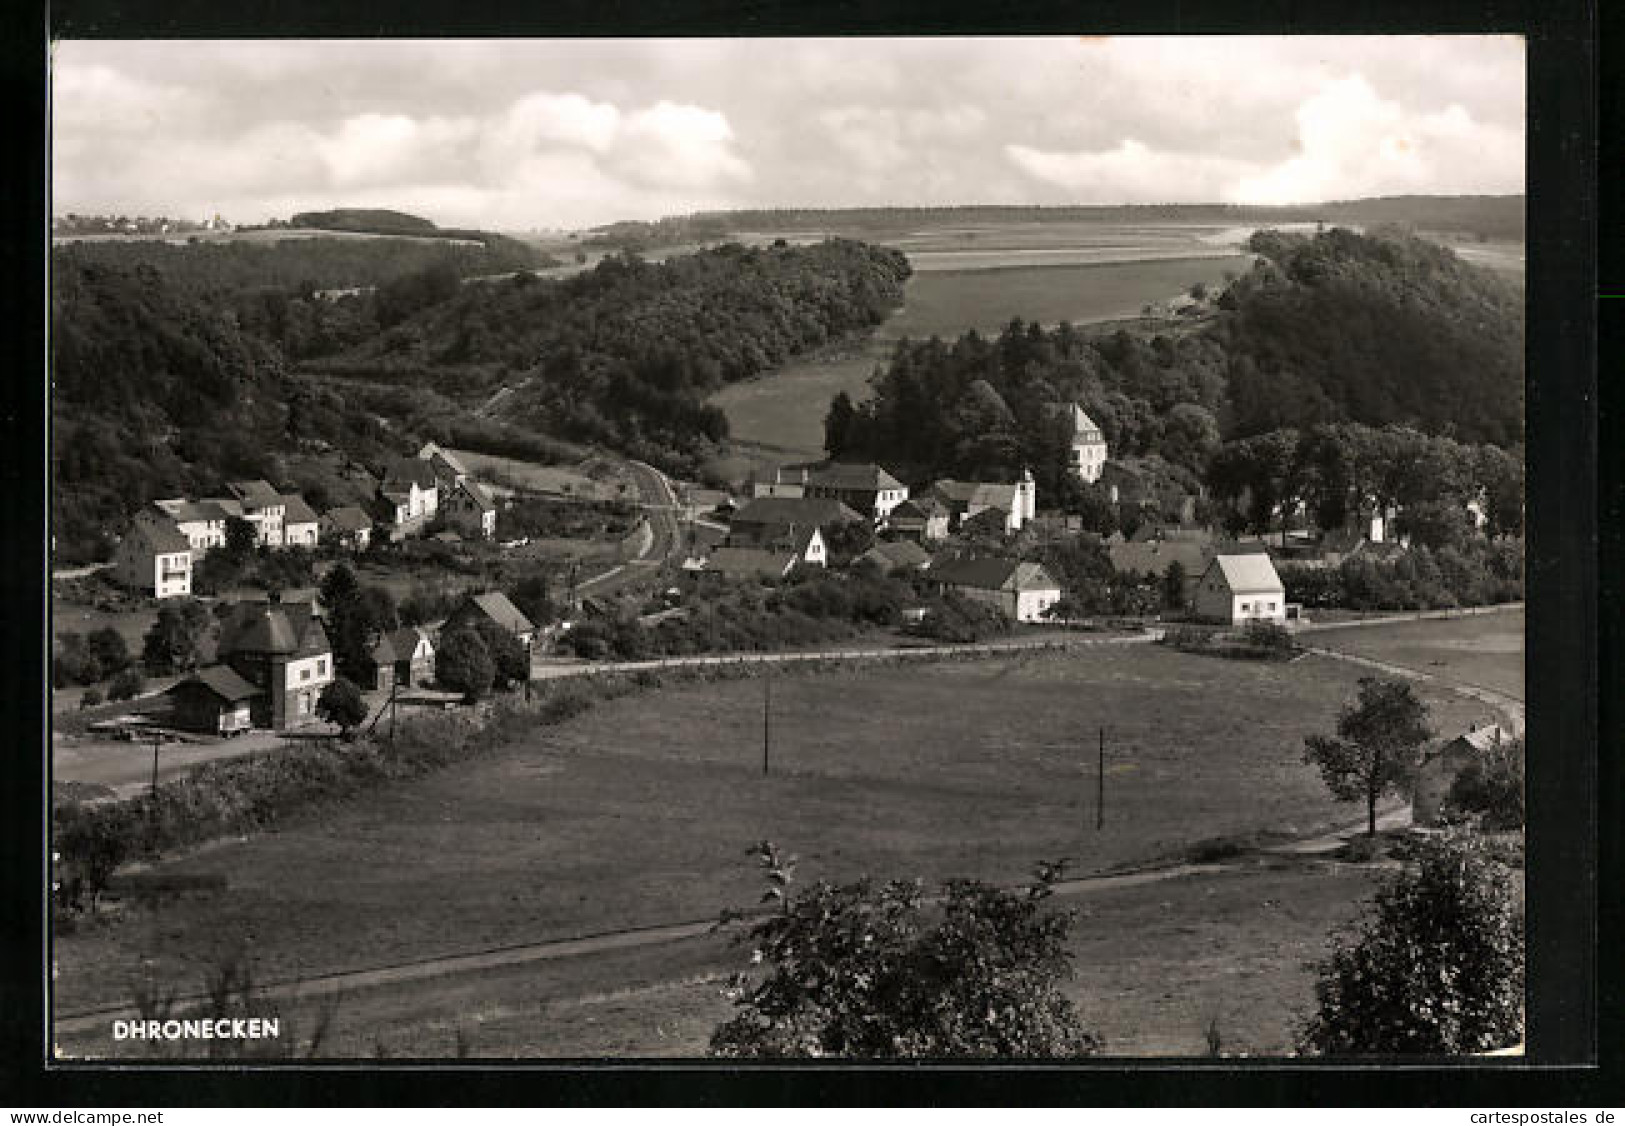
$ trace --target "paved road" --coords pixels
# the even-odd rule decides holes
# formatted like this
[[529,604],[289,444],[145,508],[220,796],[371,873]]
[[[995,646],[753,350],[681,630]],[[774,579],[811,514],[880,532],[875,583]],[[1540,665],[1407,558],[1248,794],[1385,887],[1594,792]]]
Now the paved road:
[[643,463],[632,461],[627,463],[639,494],[639,500],[649,531],[638,557],[577,583],[577,592],[582,595],[602,595],[648,577],[649,572],[677,555],[682,549],[680,529],[677,518],[677,499],[667,478],[657,470]]

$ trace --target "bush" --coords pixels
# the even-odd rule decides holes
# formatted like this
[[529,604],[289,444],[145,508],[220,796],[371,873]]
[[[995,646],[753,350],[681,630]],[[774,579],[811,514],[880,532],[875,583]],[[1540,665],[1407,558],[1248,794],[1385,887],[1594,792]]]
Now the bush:
[[1524,739],[1516,738],[1492,745],[1482,758],[1469,763],[1456,777],[1446,797],[1445,804],[1447,812],[1479,816],[1483,830],[1492,831],[1522,829],[1525,823],[1525,800]]
[[367,718],[368,707],[358,686],[346,678],[338,677],[323,688],[316,705],[316,714],[321,718],[338,725],[346,735]]
[[1302,1032],[1301,1045],[1306,1052],[1328,1055],[1418,1054],[1455,1055],[1509,1047],[1521,1038],[1524,961],[1522,922],[1507,873],[1472,843],[1447,839],[1418,846],[1418,864],[1379,890],[1371,910],[1353,925],[1330,957],[1318,965],[1317,1011]]
[[484,642],[478,633],[467,629],[458,629],[444,635],[436,652],[436,674],[441,683],[451,690],[461,692],[470,700],[478,700],[489,692],[495,675],[495,666]]
[[86,709],[100,705],[103,701],[102,693],[98,690],[94,688],[87,688],[81,697],[79,705],[80,709]]
[[1244,636],[1247,644],[1259,652],[1275,658],[1284,658],[1292,655],[1295,650],[1295,644],[1291,633],[1282,625],[1272,621],[1254,620],[1248,622],[1244,630]]
[[108,689],[108,700],[120,701],[132,699],[141,694],[145,687],[145,680],[139,669],[127,668],[114,678]]
[[929,609],[915,630],[919,635],[948,643],[975,643],[988,636],[1007,633],[1013,628],[1009,617],[998,607],[950,593]]

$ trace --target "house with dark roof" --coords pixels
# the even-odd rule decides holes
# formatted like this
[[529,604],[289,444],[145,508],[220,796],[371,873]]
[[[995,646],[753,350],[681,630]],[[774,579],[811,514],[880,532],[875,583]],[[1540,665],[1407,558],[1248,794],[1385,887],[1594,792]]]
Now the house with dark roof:
[[331,645],[312,603],[282,602],[275,594],[263,602],[240,602],[231,607],[221,622],[217,658],[262,693],[252,701],[254,725],[281,730],[316,722],[315,706],[321,690],[335,678]]
[[794,499],[806,496],[806,486],[814,471],[823,468],[829,462],[811,462],[777,467],[770,473],[762,475],[752,474],[748,482],[748,494],[754,498],[773,498]]
[[935,559],[926,573],[928,579],[939,590],[995,605],[1013,620],[1023,622],[1043,621],[1043,614],[1061,598],[1060,585],[1040,564],[993,556],[957,556]]
[[435,678],[435,647],[427,631],[418,627],[409,627],[387,632],[380,637],[369,654],[372,669],[371,690],[386,691],[431,685]]
[[438,512],[439,486],[434,468],[428,461],[417,458],[392,458],[385,466],[377,491],[386,523],[390,525],[392,540],[419,532]]
[[852,463],[832,462],[809,472],[804,489],[806,497],[839,500],[855,511],[877,523],[883,523],[892,510],[908,498],[908,489],[894,476],[881,466],[870,463]]
[[1508,752],[1515,733],[1498,725],[1472,726],[1468,731],[1440,744],[1426,755],[1415,773],[1412,788],[1412,812],[1414,823],[1424,826],[1436,826],[1440,823],[1445,801],[1457,777],[1472,763],[1484,763],[1498,753]]
[[195,501],[184,498],[158,499],[138,517],[152,519],[161,518],[173,524],[190,542],[196,557],[225,544],[225,523],[231,512],[217,500],[209,499]]
[[949,510],[951,527],[957,529],[963,522],[980,516],[991,509],[1002,515],[1002,531],[1017,532],[1036,515],[1036,485],[1029,470],[1016,482],[959,481],[951,479],[938,480],[931,485],[927,495]]
[[1286,603],[1284,587],[1267,552],[1260,551],[1247,554],[1218,554],[1212,559],[1196,585],[1194,596],[1194,608],[1198,618],[1232,625],[1254,620],[1281,622],[1286,621]]
[[111,575],[120,584],[159,599],[191,595],[193,552],[191,541],[170,522],[159,519],[137,519],[120,541],[114,554]]
[[507,595],[499,591],[468,595],[447,619],[442,629],[442,635],[460,628],[477,628],[481,621],[492,622],[514,636],[529,653],[538,627],[510,601]]
[[880,542],[868,551],[857,557],[854,563],[872,565],[882,574],[906,573],[924,570],[930,566],[933,557],[918,543],[908,538]]
[[497,506],[484,486],[471,478],[464,477],[444,493],[439,505],[447,522],[468,537],[490,539],[496,535]]
[[425,444],[418,452],[417,458],[429,463],[434,472],[443,499],[471,476],[468,469],[461,459],[448,450],[431,441]]
[[330,510],[322,515],[319,520],[320,533],[327,541],[352,550],[364,550],[369,546],[373,525],[373,518],[358,506],[341,506]]
[[950,529],[951,515],[950,508],[928,493],[907,500],[892,510],[888,517],[886,532],[890,537],[911,539],[921,543],[933,542],[947,537]]
[[794,551],[722,546],[715,549],[707,559],[702,573],[730,579],[779,580],[789,575],[799,560]]
[[170,699],[170,722],[178,728],[224,736],[234,736],[253,728],[252,701],[262,695],[262,689],[250,683],[228,666],[216,664],[203,668],[173,685],[163,693]]

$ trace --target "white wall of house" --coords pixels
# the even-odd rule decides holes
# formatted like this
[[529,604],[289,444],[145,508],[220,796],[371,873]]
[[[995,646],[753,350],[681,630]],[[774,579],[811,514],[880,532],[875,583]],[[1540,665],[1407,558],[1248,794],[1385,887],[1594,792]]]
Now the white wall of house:
[[319,524],[312,523],[294,523],[285,525],[284,532],[284,545],[292,547],[318,547],[319,535]]
[[1283,591],[1277,591],[1242,594],[1233,593],[1226,584],[1210,573],[1199,582],[1194,601],[1197,615],[1206,620],[1236,624],[1257,619],[1284,623],[1286,619],[1286,600]]
[[875,507],[875,515],[878,520],[884,520],[892,510],[908,499],[908,490],[905,488],[881,490],[876,494]]
[[1061,592],[1057,587],[1022,591],[1016,595],[1016,604],[1015,617],[1017,621],[1026,622],[1043,621],[1043,612],[1060,600]]
[[332,656],[328,654],[291,659],[286,663],[284,684],[287,702],[287,718],[290,726],[310,722],[316,719],[315,706],[324,687],[334,679]]
[[1071,454],[1070,469],[1073,474],[1090,483],[1097,482],[1107,459],[1107,445],[1102,441],[1074,441],[1071,446]]
[[802,558],[808,565],[827,566],[827,549],[820,530],[814,529]]
[[155,552],[137,527],[121,543],[115,555],[113,577],[122,585],[150,593],[156,598],[188,596],[191,592],[192,555],[190,551],[178,552]]

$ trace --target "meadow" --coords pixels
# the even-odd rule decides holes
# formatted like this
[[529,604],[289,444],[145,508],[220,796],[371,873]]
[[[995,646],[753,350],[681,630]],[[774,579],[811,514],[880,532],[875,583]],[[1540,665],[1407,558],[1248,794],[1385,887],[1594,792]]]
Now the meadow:
[[1317,632],[1308,638],[1313,645],[1391,663],[1455,681],[1483,687],[1521,699],[1525,699],[1525,611],[1521,607],[1496,613],[1442,620],[1434,619]]
[[[189,988],[220,949],[248,941],[264,979],[287,978],[649,925],[712,918],[725,907],[755,904],[758,884],[744,850],[766,837],[801,855],[800,879],[848,879],[863,874],[1019,882],[1043,859],[1074,858],[1080,874],[1180,859],[1204,840],[1306,835],[1359,820],[1359,811],[1331,801],[1316,771],[1302,762],[1302,738],[1329,729],[1361,670],[1318,656],[1287,665],[1220,660],[1143,645],[1065,656],[1036,656],[918,667],[852,669],[773,677],[770,774],[762,773],[762,679],[689,683],[627,697],[419,780],[383,786],[359,800],[305,812],[263,836],[227,841],[158,863],[161,874],[225,876],[226,890],[130,911],[57,939],[62,1010],[122,1002],[149,972],[162,984]],[[1426,688],[1442,729],[1488,720],[1489,708]],[[1096,756],[1105,728],[1105,827],[1095,829]],[[1171,886],[1161,898],[1177,916],[1186,908]]]

